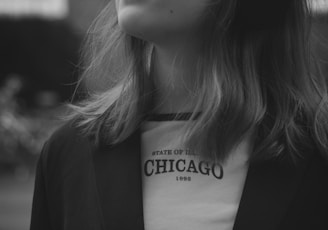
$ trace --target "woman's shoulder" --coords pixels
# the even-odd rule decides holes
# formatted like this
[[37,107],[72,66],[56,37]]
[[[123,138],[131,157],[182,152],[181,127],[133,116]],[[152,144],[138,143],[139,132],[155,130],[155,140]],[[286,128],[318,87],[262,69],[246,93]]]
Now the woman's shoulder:
[[49,145],[53,147],[51,148],[58,149],[64,149],[68,148],[68,149],[76,147],[76,145],[79,145],[83,143],[86,144],[90,144],[90,142],[88,138],[84,135],[83,134],[81,129],[77,127],[77,125],[73,122],[66,122],[57,128],[46,142]]
[[61,125],[50,137],[45,143],[42,150],[40,157],[44,163],[50,167],[50,165],[63,165],[70,164],[84,160],[89,160],[90,157],[93,150],[93,146],[89,138],[82,134],[81,130],[72,122],[68,122]]

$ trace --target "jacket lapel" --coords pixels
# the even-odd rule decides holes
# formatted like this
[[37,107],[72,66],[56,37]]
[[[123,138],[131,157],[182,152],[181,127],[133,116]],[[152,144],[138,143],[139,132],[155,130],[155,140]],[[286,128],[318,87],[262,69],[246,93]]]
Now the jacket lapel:
[[294,163],[286,159],[277,159],[255,164],[251,164],[247,176],[243,193],[236,218],[233,230],[246,230],[244,229],[261,230],[265,229],[268,230],[279,229],[279,224],[282,220],[295,193],[300,185],[307,166],[306,161],[304,160]]
[[106,229],[124,229],[143,230],[144,228],[143,217],[142,194],[141,164],[140,155],[140,131],[137,131],[126,140],[119,144],[112,147],[107,147],[99,149],[94,153],[94,162],[97,186],[103,213],[103,217]]

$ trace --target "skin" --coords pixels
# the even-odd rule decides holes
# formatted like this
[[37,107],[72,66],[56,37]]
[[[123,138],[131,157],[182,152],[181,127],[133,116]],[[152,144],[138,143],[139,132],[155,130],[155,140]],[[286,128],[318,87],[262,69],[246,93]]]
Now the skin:
[[193,77],[195,62],[195,57],[197,57],[201,36],[197,36],[197,32],[201,24],[201,17],[204,13],[208,4],[209,0],[116,0],[116,8],[120,27],[127,33],[134,36],[152,43],[155,48],[155,54],[152,64],[152,77],[156,91],[155,104],[157,105],[154,112],[163,113],[188,112],[192,108],[191,101],[192,101]]
[[171,43],[175,43],[178,38],[184,39],[192,33],[192,31],[196,29],[199,23],[199,19],[206,7],[208,0],[116,0],[116,6],[119,24],[123,30],[132,35],[157,44]]

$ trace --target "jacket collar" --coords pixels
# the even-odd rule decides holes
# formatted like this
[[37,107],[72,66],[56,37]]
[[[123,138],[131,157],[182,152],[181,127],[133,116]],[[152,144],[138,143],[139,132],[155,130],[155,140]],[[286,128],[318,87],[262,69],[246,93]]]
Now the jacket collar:
[[104,221],[105,229],[140,230],[144,230],[142,197],[141,156],[141,145],[140,132],[137,131],[123,142],[114,146],[102,148],[95,151],[93,156],[97,188]]
[[279,224],[282,220],[296,192],[300,187],[302,179],[307,167],[306,159],[296,162],[286,159],[276,159],[263,162],[250,164],[243,191],[233,230],[242,230],[246,229],[259,230],[265,229],[268,230],[279,229]]
[[[125,141],[109,148],[98,149],[93,156],[97,187],[105,225],[106,229],[125,229],[144,230],[143,214],[141,164],[141,134],[139,129]],[[267,229],[275,229],[285,214],[294,194],[300,185],[306,166],[305,161],[295,164],[285,159],[277,159],[255,164],[250,164],[238,212],[237,213],[233,230],[239,230],[250,229],[254,230]]]

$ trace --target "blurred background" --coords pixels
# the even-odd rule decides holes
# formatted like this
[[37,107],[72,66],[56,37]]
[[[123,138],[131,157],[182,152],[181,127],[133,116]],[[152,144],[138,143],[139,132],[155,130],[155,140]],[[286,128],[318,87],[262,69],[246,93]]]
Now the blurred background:
[[[29,226],[34,182],[34,171],[37,159],[44,142],[58,126],[60,122],[58,118],[65,113],[64,103],[71,99],[78,77],[78,63],[81,42],[88,28],[92,21],[109,0],[0,0],[0,230],[27,230]],[[316,51],[321,60],[325,74],[328,74],[328,53],[327,49],[328,41],[328,0],[314,0],[313,9],[315,13],[315,25],[312,33],[318,34],[317,39],[326,43],[316,43]]]
[[77,66],[79,59],[80,45],[88,27],[97,14],[105,5],[107,0],[0,0],[0,230],[29,230],[30,215],[34,182],[34,171],[37,159],[44,142],[59,124],[58,117],[66,111],[62,105],[71,99],[78,76],[78,70]]

